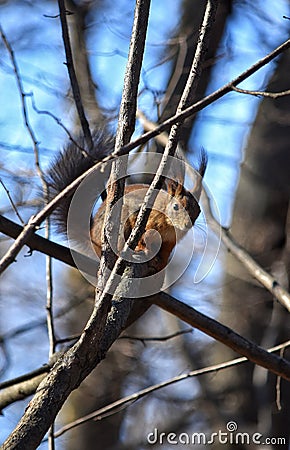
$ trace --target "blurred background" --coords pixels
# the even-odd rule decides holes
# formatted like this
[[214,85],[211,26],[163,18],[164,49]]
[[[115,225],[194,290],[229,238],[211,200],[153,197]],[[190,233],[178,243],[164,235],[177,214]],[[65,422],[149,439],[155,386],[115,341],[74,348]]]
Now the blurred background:
[[[266,98],[232,92],[186,121],[183,130],[181,144],[190,163],[194,165],[202,147],[208,152],[209,160],[205,181],[217,204],[222,226],[230,227],[237,240],[288,289],[289,251],[290,97]],[[155,427],[161,432],[189,433],[225,431],[228,421],[236,421],[239,432],[260,433],[265,437],[286,437],[285,445],[268,444],[267,448],[288,448],[290,427],[289,386],[282,380],[277,388],[277,378],[263,369],[247,363],[209,375],[188,380],[156,392],[100,422],[90,422],[76,428],[56,440],[56,448],[62,450],[94,449],[99,441],[103,449],[119,449],[172,448],[167,444],[148,445],[147,436]],[[154,307],[125,333],[131,338],[117,340],[106,359],[69,398],[57,420],[57,428],[133,392],[179,374],[236,357],[235,353],[196,330],[165,341],[142,342],[133,338],[165,336],[189,328],[176,318]],[[57,153],[68,141],[68,135],[59,120],[75,138],[80,130],[66,67],[57,1],[1,1],[0,6],[0,24],[14,52],[23,85],[29,120],[38,144],[40,168],[45,171]],[[113,132],[116,127],[134,11],[133,0],[66,1],[75,64],[83,102],[91,127],[105,119]],[[265,292],[221,246],[214,266],[200,283],[194,283],[197,257],[170,290],[171,295],[213,317],[267,349],[290,338],[288,313]],[[151,120],[159,123],[174,114],[191,64],[205,7],[206,0],[153,0],[139,93],[138,108]],[[288,38],[290,27],[290,9],[288,0],[225,0],[220,2],[210,44],[196,96],[198,100],[233,79]],[[26,373],[47,362],[49,349],[46,322],[46,285],[45,256],[25,247],[1,278],[0,291],[0,369],[1,381]],[[36,166],[34,146],[24,122],[21,98],[9,53],[1,40],[0,45],[0,184],[0,213],[19,223],[7,194],[8,190],[24,222],[42,206],[40,178]],[[53,260],[54,311],[57,337],[62,338],[82,331],[93,305],[93,289],[75,270]],[[241,84],[241,88],[277,92],[289,89],[290,52],[288,51]],[[0,442],[14,429],[29,399],[8,406],[0,417]],[[219,243],[207,228],[202,215],[194,230],[201,241],[210,240],[209,250],[214,258]],[[1,257],[13,241],[0,234]],[[176,251],[181,262],[187,245],[185,240]],[[51,239],[66,244],[66,240],[52,231]],[[137,120],[135,138],[143,132],[142,123]],[[151,141],[145,149],[155,150],[157,144]],[[215,444],[216,448],[230,448],[231,444]],[[240,443],[237,448],[252,448]]]

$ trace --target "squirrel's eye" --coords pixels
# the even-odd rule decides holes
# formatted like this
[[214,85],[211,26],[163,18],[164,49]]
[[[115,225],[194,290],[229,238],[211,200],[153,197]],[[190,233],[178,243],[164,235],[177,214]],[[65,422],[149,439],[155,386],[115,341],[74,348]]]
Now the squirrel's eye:
[[179,209],[179,204],[178,203],[174,203],[173,205],[173,209],[176,211],[180,210]]

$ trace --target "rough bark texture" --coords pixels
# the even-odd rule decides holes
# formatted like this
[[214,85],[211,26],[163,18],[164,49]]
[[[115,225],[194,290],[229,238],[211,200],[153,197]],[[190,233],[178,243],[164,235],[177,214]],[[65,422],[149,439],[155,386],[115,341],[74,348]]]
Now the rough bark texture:
[[[79,341],[59,359],[51,371],[38,387],[37,391],[16,428],[3,445],[3,449],[34,449],[39,445],[49,426],[53,421],[69,394],[76,389],[97,364],[101,361],[112,344],[125,327],[128,319],[133,301],[129,299],[117,297],[113,304],[106,322],[103,327],[104,319],[110,307],[110,302],[104,302],[96,306],[90,319]],[[135,269],[133,265],[126,272],[119,289],[125,292],[130,288],[131,281],[126,277],[133,277]]]

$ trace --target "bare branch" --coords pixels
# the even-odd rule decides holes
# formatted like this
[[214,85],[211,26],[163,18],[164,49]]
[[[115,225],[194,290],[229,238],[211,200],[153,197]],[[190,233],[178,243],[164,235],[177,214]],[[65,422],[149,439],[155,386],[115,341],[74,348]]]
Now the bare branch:
[[[72,267],[76,268],[74,257],[79,261],[81,261],[77,267],[86,273],[95,276],[98,268],[98,262],[76,251],[51,241],[43,237],[33,233],[26,243],[32,253],[33,249],[55,258],[67,264]],[[23,227],[10,220],[0,215],[0,231],[10,237],[16,239],[21,233],[23,231]]]
[[290,95],[290,90],[274,93],[275,92],[268,92],[258,91],[248,90],[235,87],[237,86],[232,86],[232,90],[236,92],[250,95],[254,96],[263,97],[273,98],[274,99]]
[[[0,383],[0,390],[5,390],[0,393],[0,412],[9,405],[17,401],[21,400],[34,393],[42,380],[45,376],[45,374],[49,372],[60,353],[56,353],[50,361],[50,362],[30,372],[20,376]],[[122,335],[117,339],[127,339],[140,341],[144,344],[147,342],[163,342],[188,333],[192,333],[192,328],[179,331],[166,336],[154,337],[138,337],[126,335]],[[63,339],[58,339],[57,344],[79,339],[81,335],[77,334]],[[40,375],[44,375],[41,378]]]
[[[134,15],[134,20],[127,63],[118,122],[118,126],[114,152],[117,153],[122,147],[128,143],[135,129],[138,89],[143,58],[145,46],[149,15],[150,5],[150,0],[137,0]],[[127,165],[125,159],[116,159],[112,165],[106,205],[106,212],[102,240],[102,248],[103,256],[100,262],[100,273],[104,273],[106,266],[111,268],[116,260],[116,256],[113,249],[118,247],[119,230],[123,200],[124,195],[125,179],[127,172]],[[114,207],[118,201],[118,208]]]
[[74,139],[72,135],[68,129],[63,123],[61,119],[54,115],[51,111],[43,110],[38,109],[35,102],[33,94],[31,94],[31,100],[32,106],[34,110],[37,114],[44,115],[46,115],[50,117],[64,130],[68,137],[71,142],[78,148],[83,152],[85,153],[86,151],[80,144],[77,140]]
[[233,87],[239,84],[248,78],[260,69],[289,48],[290,48],[290,39],[287,40],[263,58],[246,70],[233,80],[204,98],[190,106],[180,113],[178,113],[165,121],[153,130],[146,133],[139,138],[124,147],[122,150],[127,153],[137,146],[142,145],[162,132],[169,129],[174,124],[180,121],[183,121],[187,118],[203,109],[233,90]]
[[[174,155],[178,142],[179,134],[181,130],[182,122],[178,122],[172,126],[162,158],[156,173],[150,186],[145,196],[137,217],[135,225],[124,247],[125,255],[129,248],[134,248],[141,236],[143,228],[147,222],[151,209],[163,180],[163,175],[165,174],[168,163],[168,157]],[[202,24],[198,43],[191,68],[186,85],[177,109],[177,114],[185,109],[191,101],[194,96],[202,69],[202,63],[204,59],[210,36],[211,27],[214,21],[217,7],[217,0],[208,0]]]
[[267,272],[236,242],[230,232],[230,231],[222,228],[221,233],[222,240],[230,252],[239,260],[252,276],[264,286],[268,291],[272,293],[275,298],[290,312],[290,295],[279,283],[272,275]]
[[81,125],[86,143],[90,150],[93,146],[93,142],[88,122],[86,118],[83,106],[79,87],[74,67],[72,52],[71,48],[68,28],[67,21],[67,12],[65,6],[65,0],[58,0],[63,39],[66,56],[66,62],[69,74],[73,95],[75,102]]
[[[118,337],[118,340],[126,339],[130,340],[139,341],[143,343],[148,342],[152,342],[156,341],[159,342],[163,342],[179,336],[184,335],[182,334],[192,333],[192,328],[184,330],[178,331],[169,335],[163,336],[154,337],[136,336],[126,335],[124,334]],[[57,344],[64,343],[79,339],[80,335],[81,334],[74,334],[61,339],[57,339]],[[0,384],[0,389],[1,387],[1,382]]]
[[[190,378],[211,373],[215,373],[221,370],[235,366],[248,361],[248,359],[244,357],[240,357],[229,361],[199,369],[191,371],[185,374],[180,375],[167,380],[161,383],[156,384],[127,396],[104,407],[72,422],[62,427],[55,434],[55,438],[59,437],[68,431],[91,420],[98,421],[118,412],[123,408],[152,393],[158,390],[168,386]],[[290,341],[289,341],[268,349],[269,354],[290,346]]]
[[42,374],[40,374],[32,378],[22,382],[18,384],[14,384],[11,386],[5,389],[1,392],[0,403],[0,412],[6,407],[15,402],[24,399],[33,394],[34,394],[37,388],[46,375],[47,370]]
[[222,228],[220,224],[216,220],[212,212],[211,208],[209,195],[204,187],[203,191],[207,202],[207,210],[212,220],[211,222],[211,226],[221,237],[222,241],[230,252],[240,261],[250,274],[270,292],[271,292],[276,299],[290,312],[290,295],[279,283],[274,277],[263,269],[234,239],[229,230]]
[[0,25],[0,31],[1,37],[9,54],[15,75],[17,85],[21,100],[23,119],[24,117],[24,122],[29,134],[31,139],[33,143],[34,153],[35,155],[36,165],[40,175],[43,176],[40,170],[39,161],[38,142],[33,130],[31,126],[29,121],[26,100],[27,95],[24,90],[18,65],[15,57],[14,52],[4,32]]
[[[142,301],[145,302],[152,302],[190,325],[227,346],[245,357],[240,361],[248,360],[260,366],[265,368],[281,377],[290,381],[290,363],[283,358],[272,354],[268,352],[259,346],[240,335],[230,328],[211,318],[201,313],[164,292],[161,292],[151,297]],[[113,327],[114,333],[118,333],[116,326],[115,321],[119,319],[117,310],[115,317],[108,321],[103,340],[106,342],[109,328]],[[79,346],[78,342],[69,352],[73,351],[74,347]],[[271,349],[275,351],[283,346]],[[288,341],[284,346],[290,345]],[[55,372],[56,368],[51,371]],[[103,345],[101,342],[101,349]]]
[[[96,293],[96,302],[94,310],[78,342],[59,359],[54,367],[40,385],[33,399],[29,404],[22,418],[15,429],[5,442],[6,447],[13,445],[32,448],[37,448],[49,426],[54,420],[58,412],[72,390],[78,387],[81,382],[103,358],[109,348],[125,326],[130,312],[131,302],[121,300],[119,295],[118,300],[108,316],[111,306],[111,295],[105,290]],[[135,21],[140,12],[140,17],[149,16],[149,0],[136,0]],[[126,283],[126,275],[123,280],[124,286],[120,282],[120,292],[127,292]],[[121,141],[126,139],[125,133],[121,134]],[[147,29],[147,19],[142,27]],[[134,266],[127,270],[134,273]],[[134,39],[138,40],[135,34]],[[145,34],[143,38],[145,43]]]
[[149,342],[154,342],[154,341],[158,342],[162,342],[167,341],[171,339],[185,334],[192,333],[193,329],[191,328],[189,329],[181,330],[171,334],[164,336],[152,337],[132,336],[123,334],[117,339],[128,339],[137,341],[141,341],[142,343]]
[[[46,317],[42,317],[35,319],[15,327],[11,329],[0,335],[0,345],[5,344],[9,340],[28,332],[32,330],[40,327],[44,327],[46,324]],[[55,314],[55,319],[60,318],[71,312],[75,308],[76,308],[82,304],[83,299],[77,299],[79,300],[74,300],[64,307],[59,309]],[[58,343],[62,341],[61,340],[56,342]],[[80,335],[77,336],[80,337]],[[1,382],[0,385],[1,387]]]
[[0,413],[6,407],[15,402],[23,399],[35,393],[36,389],[57,360],[61,353],[57,351],[50,359],[49,363],[45,364],[38,368],[30,372],[12,379],[5,381],[0,383]]
[[262,348],[235,332],[231,329],[215,320],[208,317],[176,299],[163,292],[152,297],[154,303],[165,310],[173,314],[190,325],[196,328],[224,344],[238,353],[246,357],[250,361],[263,367],[285,379],[290,380],[290,362],[276,355],[272,355]]
[[[0,383],[0,390],[2,390],[20,383],[30,380],[35,377],[42,374],[46,373],[50,370],[51,366],[52,365],[46,364],[44,364],[44,365],[32,371],[18,377],[7,380]],[[2,403],[0,409],[2,409],[3,408]]]
[[[46,256],[46,307],[47,315],[46,319],[48,336],[49,344],[49,358],[51,359],[55,353],[56,343],[55,328],[53,306],[53,296],[54,288],[53,290],[52,267],[52,259],[50,256]],[[48,434],[48,450],[55,450],[55,441],[54,436],[55,422],[53,421],[49,429]],[[46,222],[45,236],[48,240],[50,236],[50,218],[47,218]]]
[[1,178],[0,181],[0,183],[3,187],[7,195],[11,205],[16,215],[22,224],[24,225],[24,222],[18,210],[16,205],[13,200],[8,189],[5,185]]
[[[32,127],[29,121],[28,112],[26,102],[26,95],[24,91],[20,74],[13,50],[2,29],[0,27],[1,37],[9,53],[11,59],[17,82],[18,89],[21,97],[22,109],[25,125],[33,143],[34,152],[36,169],[42,183],[45,198],[47,198],[47,184],[42,170],[40,166],[38,142]],[[54,354],[55,345],[54,344],[54,333],[52,313],[52,288],[51,265],[51,260],[49,256],[47,256],[46,261],[47,294],[47,321],[50,340],[50,357]],[[25,396],[29,392],[31,392],[31,386],[29,382],[28,385],[23,387],[18,393]],[[53,450],[54,446],[53,429],[49,436],[50,445],[50,449]],[[46,237],[49,238],[49,230],[50,228],[49,221],[47,218],[46,229]],[[18,389],[15,387],[14,395]],[[40,383],[40,379],[38,376],[38,380]],[[16,212],[19,217],[17,210],[16,211]]]

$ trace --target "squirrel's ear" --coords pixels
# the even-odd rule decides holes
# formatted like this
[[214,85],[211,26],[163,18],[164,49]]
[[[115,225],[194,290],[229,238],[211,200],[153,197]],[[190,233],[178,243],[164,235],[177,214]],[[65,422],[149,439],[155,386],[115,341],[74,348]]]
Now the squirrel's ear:
[[166,189],[168,194],[173,197],[182,196],[183,196],[183,191],[184,189],[182,183],[176,180],[175,180],[170,179],[166,181]]
[[175,196],[176,188],[177,188],[177,184],[174,180],[168,179],[167,179],[165,183],[166,185],[166,189],[167,193],[171,196]]
[[206,167],[207,167],[208,157],[206,151],[202,149],[200,154],[199,163],[199,167],[197,171],[198,173],[196,177],[196,182],[192,192],[197,201],[198,200],[199,200],[201,194],[202,186],[202,179],[205,173]]

